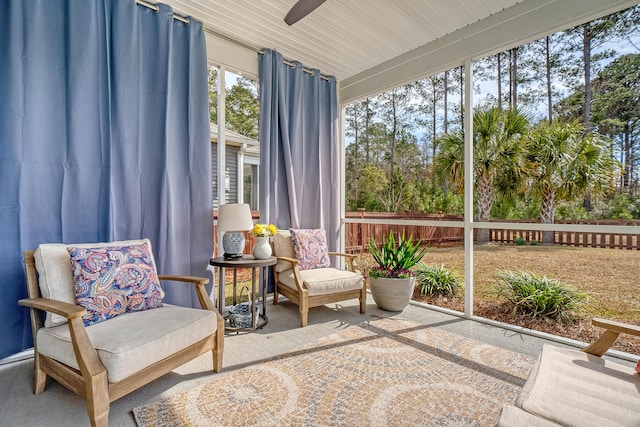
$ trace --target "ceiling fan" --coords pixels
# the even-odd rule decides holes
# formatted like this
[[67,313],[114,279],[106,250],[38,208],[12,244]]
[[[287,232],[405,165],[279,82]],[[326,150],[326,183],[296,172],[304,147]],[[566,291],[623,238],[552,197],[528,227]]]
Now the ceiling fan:
[[297,22],[306,16],[327,0],[298,0],[289,11],[284,18],[285,23],[290,26]]

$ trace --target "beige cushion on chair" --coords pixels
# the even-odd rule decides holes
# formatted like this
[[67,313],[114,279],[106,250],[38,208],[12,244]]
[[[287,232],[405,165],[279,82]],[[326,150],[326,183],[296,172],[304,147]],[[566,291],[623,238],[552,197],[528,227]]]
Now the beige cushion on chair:
[[500,419],[495,427],[553,427],[557,426],[559,425],[546,419],[529,413],[515,406],[507,404],[503,408]]
[[[319,269],[303,270],[300,271],[303,281],[308,291],[309,296],[330,294],[343,291],[348,291],[362,288],[363,284],[363,278],[360,274],[345,270],[341,270],[333,268],[317,268]],[[286,286],[296,290],[293,268],[279,273],[279,281]]]
[[[116,382],[193,344],[214,333],[217,329],[216,316],[213,311],[181,307],[166,304],[161,308],[137,312],[129,312],[102,322],[86,327],[86,331],[102,362],[106,368],[109,382]],[[65,324],[50,328],[41,328],[37,334],[38,351],[42,354],[78,369],[72,345],[68,326]]]
[[634,372],[633,367],[621,365],[581,351],[561,348],[545,344],[540,356],[515,404],[529,412],[566,426],[640,426],[640,376]]
[[[59,244],[54,243],[50,244],[41,244],[35,252],[34,256],[40,290],[42,297],[75,304],[75,287],[70,260],[70,256],[67,250],[68,246],[89,248],[96,247],[125,246],[140,244],[147,244],[155,269],[155,264],[150,239],[143,239],[141,240],[133,240],[102,243],[75,244],[71,245]],[[45,319],[45,327],[51,327],[66,323],[66,319],[59,315],[47,312]]]
[[[288,230],[280,230],[273,236],[274,248],[274,254],[279,257],[295,258],[295,252],[292,244],[291,235]],[[292,268],[292,264],[290,262],[282,261],[278,261],[274,268],[276,272],[280,273],[284,271],[288,270]]]

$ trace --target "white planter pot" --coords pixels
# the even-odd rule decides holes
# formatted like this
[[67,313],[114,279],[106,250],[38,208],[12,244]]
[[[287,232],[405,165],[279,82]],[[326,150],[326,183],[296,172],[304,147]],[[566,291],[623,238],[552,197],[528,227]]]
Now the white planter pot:
[[255,259],[260,259],[258,260],[267,259],[272,255],[272,249],[270,244],[269,237],[261,237],[256,237],[256,242],[253,249],[252,253]]
[[392,311],[402,311],[409,302],[413,294],[414,288],[415,276],[408,278],[369,278],[369,286],[375,302],[381,310]]

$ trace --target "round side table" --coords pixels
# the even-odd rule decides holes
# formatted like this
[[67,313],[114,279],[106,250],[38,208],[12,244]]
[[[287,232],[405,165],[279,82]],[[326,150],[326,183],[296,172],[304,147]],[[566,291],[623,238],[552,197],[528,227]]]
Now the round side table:
[[[256,259],[251,255],[244,255],[242,259],[230,260],[219,257],[210,259],[210,265],[218,268],[218,290],[217,307],[219,312],[225,319],[225,332],[250,332],[263,327],[267,324],[268,320],[266,313],[266,279],[267,267],[275,265],[277,261],[276,257],[272,256],[270,258],[261,260]],[[234,272],[233,277],[233,304],[236,305],[237,269],[242,268],[252,268],[251,300],[250,306],[251,310],[251,321],[252,327],[232,327],[229,323],[229,312],[224,313],[225,305],[225,287],[224,268],[233,268]],[[257,269],[261,269],[262,276],[261,281],[262,300],[260,300],[257,290]],[[258,319],[255,318],[257,312]]]

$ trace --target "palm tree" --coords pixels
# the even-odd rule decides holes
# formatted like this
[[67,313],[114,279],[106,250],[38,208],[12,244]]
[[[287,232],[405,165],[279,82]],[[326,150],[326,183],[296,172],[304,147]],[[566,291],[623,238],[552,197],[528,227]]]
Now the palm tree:
[[[533,194],[539,197],[541,201],[540,219],[542,224],[553,224],[555,220],[555,212],[559,201],[581,197],[588,191],[596,195],[603,194],[613,187],[613,163],[608,151],[608,143],[602,135],[595,133],[585,133],[584,125],[577,120],[566,122],[556,119],[551,122],[542,121],[529,134],[527,143],[528,157],[531,163],[530,182]],[[554,243],[554,231],[544,231],[542,238],[543,243],[550,244]]]
[[[526,115],[514,109],[506,110],[496,107],[475,110],[473,117],[473,133],[474,153],[473,164],[476,196],[477,216],[479,222],[489,221],[495,196],[499,195],[509,198],[517,194],[524,182],[526,166],[526,152],[521,141],[529,126],[529,121]],[[464,185],[464,134],[459,131],[443,135],[438,141],[441,151],[434,163],[435,174],[443,181],[450,181],[460,192]],[[477,242],[487,242],[489,238],[489,229],[478,229]]]

